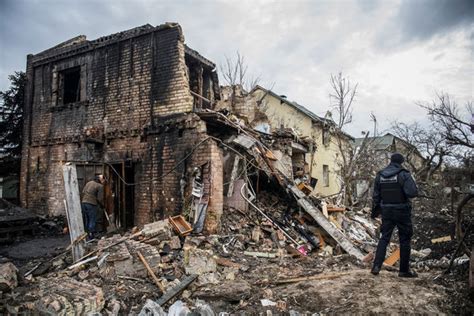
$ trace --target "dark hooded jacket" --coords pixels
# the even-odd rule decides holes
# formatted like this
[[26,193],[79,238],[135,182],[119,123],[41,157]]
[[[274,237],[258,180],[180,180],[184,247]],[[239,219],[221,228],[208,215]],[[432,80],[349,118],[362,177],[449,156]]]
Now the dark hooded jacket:
[[[418,189],[416,184],[413,178],[408,170],[404,169],[401,165],[397,163],[391,162],[387,167],[377,173],[374,184],[373,198],[372,217],[376,217],[380,214],[381,208],[395,208],[400,209],[407,208],[411,208],[410,199],[418,196]],[[381,197],[380,176],[386,177],[390,177],[395,175],[398,174],[398,182],[401,187],[403,193],[406,198],[406,202],[398,204],[387,204],[382,202]]]

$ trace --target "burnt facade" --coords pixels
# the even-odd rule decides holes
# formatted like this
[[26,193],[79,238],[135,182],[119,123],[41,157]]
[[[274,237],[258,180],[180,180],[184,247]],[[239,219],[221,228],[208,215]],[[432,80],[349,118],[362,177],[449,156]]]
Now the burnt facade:
[[[98,173],[105,173],[110,180],[106,189],[107,212],[114,214],[121,226],[142,225],[153,220],[182,212],[185,206],[187,193],[192,189],[192,174],[196,168],[201,168],[204,191],[203,199],[208,202],[208,218],[218,220],[223,207],[222,178],[222,153],[216,142],[208,136],[206,123],[195,113],[211,107],[220,94],[215,65],[185,45],[181,26],[170,23],[156,27],[147,25],[90,41],[82,35],[38,54],[27,56],[27,84],[20,195],[22,205],[39,213],[56,215],[64,213],[64,187],[62,177],[62,165],[66,162],[76,163],[80,187]],[[211,223],[206,227],[213,231],[215,224]]]

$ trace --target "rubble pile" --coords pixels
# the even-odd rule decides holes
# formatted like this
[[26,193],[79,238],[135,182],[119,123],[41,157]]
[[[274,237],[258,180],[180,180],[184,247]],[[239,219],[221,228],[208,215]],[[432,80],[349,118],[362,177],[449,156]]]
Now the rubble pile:
[[[209,111],[201,114],[204,118],[226,126],[228,134],[220,136],[220,144],[228,150],[224,167],[224,193],[227,199],[217,235],[206,232],[206,211],[209,201],[209,187],[206,183],[204,168],[196,168],[192,180],[192,189],[182,214],[147,224],[140,230],[135,229],[123,235],[115,234],[85,244],[86,255],[73,262],[68,250],[19,276],[19,288],[13,278],[5,281],[9,292],[2,298],[9,313],[49,313],[63,315],[74,313],[83,314],[98,312],[117,315],[126,313],[144,315],[159,315],[195,312],[207,313],[249,311],[267,313],[299,313],[330,310],[331,299],[316,298],[304,300],[305,285],[298,291],[298,284],[324,283],[334,279],[347,278],[348,287],[359,287],[360,271],[371,263],[377,242],[378,223],[369,218],[369,209],[353,209],[311,196],[311,181],[304,164],[292,163],[295,157],[287,148],[294,148],[303,151],[308,142],[290,131],[282,130],[274,135],[262,134],[247,128],[236,120],[217,112]],[[414,266],[426,270],[443,268],[446,264],[429,261],[430,249],[414,250]],[[385,264],[388,269],[394,269],[399,258],[399,249],[392,243]],[[10,267],[8,275],[16,275],[16,270]],[[457,264],[466,264],[466,260],[458,260]]]
[[[291,130],[281,129],[271,135],[251,129],[236,116],[208,110],[199,113],[200,117],[218,127],[209,138],[217,141],[224,149],[223,178],[224,208],[222,216],[206,212],[212,201],[208,164],[195,167],[189,183],[193,188],[189,194],[184,189],[186,181],[182,179],[182,197],[185,202],[181,214],[147,224],[140,230],[136,228],[124,234],[109,235],[98,240],[85,243],[86,254],[73,263],[69,249],[20,275],[14,266],[1,266],[10,277],[3,281],[6,292],[2,299],[9,313],[87,314],[97,312],[113,315],[129,314],[154,315],[198,313],[205,314],[245,312],[272,314],[276,313],[337,312],[349,307],[354,311],[367,311],[358,294],[362,275],[367,273],[377,244],[378,222],[369,218],[370,209],[353,209],[311,195],[314,187],[307,165],[302,158],[312,145],[310,141]],[[413,250],[413,266],[424,271],[446,268],[447,260],[430,257],[431,249],[426,247]],[[427,284],[422,284],[432,292],[422,299],[414,298],[412,312],[422,312],[426,308],[435,313],[440,312],[437,305],[442,298],[441,289]],[[339,289],[345,298],[322,297],[313,290],[341,278],[348,290]],[[385,265],[387,269],[396,270],[400,252],[396,244],[391,243]],[[365,285],[376,293],[384,287],[371,278]],[[453,265],[466,265],[469,260],[462,258],[453,261]],[[306,291],[313,291],[310,298]],[[375,302],[374,309],[380,308]]]
[[[147,224],[140,232],[132,231],[124,235],[113,235],[87,244],[89,255],[74,265],[69,253],[53,261],[47,274],[20,276],[20,287],[16,283],[16,268],[9,262],[0,267],[9,270],[1,275],[15,275],[1,284],[8,284],[8,290],[4,298],[7,311],[11,313],[29,313],[36,312],[63,315],[74,313],[84,314],[99,311],[114,315],[126,313],[145,315],[162,315],[176,311],[196,312],[200,311],[223,312],[247,311],[300,312],[314,311],[315,301],[301,301],[301,296],[292,284],[300,282],[313,282],[336,279],[365,267],[364,263],[347,254],[306,214],[298,210],[292,210],[293,204],[284,197],[276,196],[263,191],[257,207],[271,215],[270,220],[255,210],[244,211],[231,208],[226,210],[220,235],[189,234],[183,237],[171,224],[168,219]],[[356,211],[328,211],[332,225],[345,234],[364,252],[372,251],[375,245],[376,226],[364,210]],[[302,251],[288,239],[293,238],[306,247]],[[423,252],[415,253],[414,260],[422,260],[427,254]],[[443,268],[432,264],[431,269]],[[289,284],[283,291],[280,287]]]

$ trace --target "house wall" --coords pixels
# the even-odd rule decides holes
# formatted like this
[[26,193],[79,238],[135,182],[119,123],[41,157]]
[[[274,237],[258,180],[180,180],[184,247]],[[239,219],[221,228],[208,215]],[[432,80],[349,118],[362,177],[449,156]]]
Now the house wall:
[[410,168],[410,170],[413,166],[415,170],[417,170],[421,169],[424,165],[425,161],[423,157],[419,154],[419,152],[414,146],[410,146],[404,142],[396,138],[395,138],[394,142],[395,150],[403,154],[404,155],[407,162],[405,163],[406,167]]
[[[182,205],[179,181],[181,174],[187,174],[192,164],[200,164],[214,156],[212,172],[217,178],[212,180],[216,186],[222,177],[222,170],[219,171],[219,150],[214,143],[207,142],[195,150],[185,163],[175,166],[199,142],[207,137],[205,124],[194,114],[189,114],[193,109],[193,98],[190,93],[185,61],[184,37],[178,24],[166,25],[129,31],[91,41],[81,41],[71,46],[54,48],[37,55],[29,55],[27,62],[27,90],[20,190],[21,204],[39,213],[55,215],[64,214],[64,187],[62,177],[62,165],[65,161],[115,163],[126,161],[136,164],[134,193],[135,197],[135,224],[141,225],[159,217],[180,213]],[[81,101],[63,106],[58,100],[58,78],[60,71],[71,67],[81,67]],[[215,188],[209,207],[211,213],[222,210],[222,194]]]
[[[306,162],[310,165],[311,171],[311,176],[319,180],[315,188],[315,193],[325,196],[337,193],[340,189],[340,181],[338,175],[339,166],[341,162],[341,157],[339,153],[338,144],[336,140],[337,135],[332,135],[331,140],[323,145],[323,127],[319,124],[314,123],[312,119],[305,114],[275,97],[271,95],[267,94],[261,102],[260,108],[267,116],[273,130],[283,126],[287,128],[292,128],[299,132],[301,135],[308,136],[316,143],[316,150],[314,154],[306,154]],[[324,187],[323,180],[323,165],[328,165],[329,171],[329,185]],[[257,89],[254,94],[259,100],[265,93]],[[347,144],[345,137],[342,141]]]

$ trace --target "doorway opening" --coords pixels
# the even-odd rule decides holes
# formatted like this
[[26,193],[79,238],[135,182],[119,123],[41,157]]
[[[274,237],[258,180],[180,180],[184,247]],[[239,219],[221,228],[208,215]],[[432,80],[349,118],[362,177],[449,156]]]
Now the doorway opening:
[[122,162],[108,165],[108,175],[110,192],[105,194],[109,210],[113,210],[112,214],[116,225],[118,228],[127,229],[134,227],[135,205],[135,194],[134,190],[135,186],[125,184],[128,183],[134,183],[135,173],[135,167],[133,163],[127,162]]

